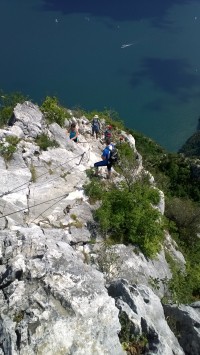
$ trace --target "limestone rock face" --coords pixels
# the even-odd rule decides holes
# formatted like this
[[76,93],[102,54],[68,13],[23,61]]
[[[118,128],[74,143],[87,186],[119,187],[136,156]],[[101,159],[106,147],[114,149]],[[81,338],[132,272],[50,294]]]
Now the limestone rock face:
[[[116,304],[124,318],[126,317],[131,325],[130,329],[134,330],[133,334],[142,335],[146,337],[148,341],[148,350],[144,353],[163,355],[184,355],[184,353],[175,337],[164,318],[163,309],[159,299],[149,288],[144,285],[131,285],[125,280],[122,279],[111,283],[108,290],[110,295],[115,298]],[[130,335],[131,337],[131,330]]]
[[25,136],[36,138],[41,132],[42,128],[42,123],[44,123],[44,118],[42,112],[38,109],[40,108],[30,102],[27,101],[22,104],[17,104],[17,105],[14,110],[14,114],[16,122],[15,125],[21,128]]
[[49,126],[49,131],[51,132],[52,136],[59,144],[61,148],[66,148],[67,136],[67,132],[66,132],[56,123],[54,123]]
[[117,335],[120,329],[117,310],[113,299],[109,297],[105,288],[103,275],[83,262],[69,244],[63,241],[63,233],[55,230],[51,237],[38,227],[34,226],[30,228],[16,228],[10,232],[1,231],[0,235],[1,255],[1,287],[0,296],[1,316],[0,320],[1,334],[8,340],[3,342],[3,353],[26,354],[92,354],[124,354]]
[[159,297],[163,297],[165,292],[164,283],[163,285],[162,280],[171,278],[171,272],[165,258],[164,249],[159,253],[155,259],[151,260],[152,259],[147,260],[142,253],[134,251],[134,246],[126,246],[122,244],[117,244],[104,251],[104,255],[99,258],[100,265],[106,276],[108,281],[115,280],[119,278],[125,278],[130,284],[134,283],[135,284],[141,283],[149,286],[153,284],[157,279],[157,283],[155,285],[154,291]]

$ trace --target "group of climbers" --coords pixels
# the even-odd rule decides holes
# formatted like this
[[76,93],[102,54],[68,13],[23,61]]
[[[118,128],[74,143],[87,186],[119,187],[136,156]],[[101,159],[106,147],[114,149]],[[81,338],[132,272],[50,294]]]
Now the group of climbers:
[[[91,125],[92,126],[92,130],[91,132],[92,136],[98,139],[101,131],[102,133],[99,117],[96,113],[96,115],[94,115]],[[79,133],[75,123],[73,122],[71,125],[69,130],[68,131],[70,140],[72,140],[77,143],[78,141],[78,135]],[[106,138],[110,138],[111,140],[112,134],[112,127],[111,125],[107,125],[103,134],[104,136],[104,140],[106,140]]]
[[[101,158],[102,160],[97,162],[94,164],[95,172],[95,176],[98,176],[98,168],[102,166],[106,166],[107,168],[107,178],[109,179],[111,176],[111,170],[112,166],[117,160],[117,151],[113,143],[111,143],[112,141],[112,127],[111,125],[107,125],[103,133],[104,137],[103,138],[106,145],[102,152]],[[99,118],[100,117],[96,114],[95,114],[92,121],[91,126],[91,132],[92,136],[98,139],[99,136],[101,131],[101,126]],[[79,133],[75,123],[72,123],[69,130],[68,131],[70,140],[75,141],[73,142],[78,143],[78,135]]]

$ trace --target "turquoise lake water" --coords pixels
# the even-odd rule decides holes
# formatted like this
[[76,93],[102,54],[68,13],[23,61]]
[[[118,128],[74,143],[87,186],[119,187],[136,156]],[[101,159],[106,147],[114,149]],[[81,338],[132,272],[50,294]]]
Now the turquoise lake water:
[[[170,151],[176,151],[196,129],[200,112],[200,47],[199,43],[200,23],[200,1],[174,0],[163,1],[159,0],[140,0],[139,5],[137,0],[96,1],[66,0],[0,0],[0,22],[1,44],[0,67],[0,86],[5,92],[20,91],[39,104],[46,95],[56,95],[64,106],[71,108],[79,106],[87,110],[102,110],[106,108],[117,111],[127,126],[145,134],[153,139]],[[132,44],[124,48],[120,48],[124,44]]]

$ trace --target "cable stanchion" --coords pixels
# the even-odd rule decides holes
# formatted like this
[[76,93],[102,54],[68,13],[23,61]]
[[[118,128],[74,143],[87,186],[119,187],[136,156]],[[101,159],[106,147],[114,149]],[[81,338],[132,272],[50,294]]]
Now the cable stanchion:
[[78,164],[77,162],[76,165],[80,165],[81,161],[82,161],[85,154],[85,151],[82,155],[80,160]]

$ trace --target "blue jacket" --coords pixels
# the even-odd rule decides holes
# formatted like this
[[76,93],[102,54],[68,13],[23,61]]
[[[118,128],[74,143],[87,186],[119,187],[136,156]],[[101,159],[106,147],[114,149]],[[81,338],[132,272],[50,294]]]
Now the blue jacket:
[[107,161],[108,163],[110,155],[110,150],[108,146],[106,147],[105,147],[102,153],[102,156],[105,157],[104,161]]

